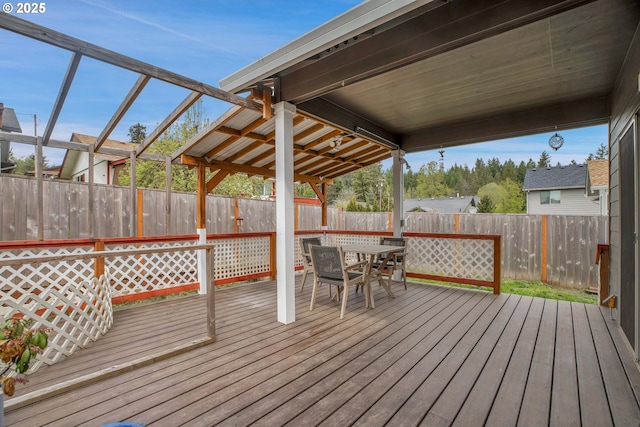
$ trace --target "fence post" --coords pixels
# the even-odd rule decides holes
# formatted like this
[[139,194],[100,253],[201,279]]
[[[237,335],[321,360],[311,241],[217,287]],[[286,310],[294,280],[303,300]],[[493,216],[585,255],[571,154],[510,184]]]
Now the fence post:
[[547,280],[547,217],[545,214],[541,219],[541,277],[541,281],[546,284]]
[[[94,277],[99,278],[104,274],[105,265],[105,261],[103,257],[94,258]],[[103,241],[94,241],[94,252],[104,251],[105,245]]]

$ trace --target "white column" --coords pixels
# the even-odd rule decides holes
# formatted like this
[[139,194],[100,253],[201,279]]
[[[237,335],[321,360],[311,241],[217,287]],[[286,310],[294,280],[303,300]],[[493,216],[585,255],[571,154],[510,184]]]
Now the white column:
[[295,282],[294,271],[295,267],[294,260],[295,253],[294,248],[294,173],[293,150],[293,119],[296,111],[294,105],[284,102],[280,102],[274,106],[275,111],[276,161],[276,240],[277,260],[276,264],[277,272],[277,317],[279,322],[287,324],[295,321]]
[[393,222],[393,233],[394,237],[402,237],[404,225],[404,213],[403,209],[404,187],[404,182],[403,167],[402,167],[404,152],[400,150],[396,150],[392,152],[393,162],[392,166],[393,170],[393,191],[394,199]]
[[[211,279],[208,275],[206,256],[207,249],[203,249],[201,250],[197,250],[197,267],[199,284],[200,284],[199,290],[199,294],[203,295],[207,293],[207,285]],[[206,228],[197,228],[197,234],[199,238],[198,242],[199,246],[207,243],[207,232]]]

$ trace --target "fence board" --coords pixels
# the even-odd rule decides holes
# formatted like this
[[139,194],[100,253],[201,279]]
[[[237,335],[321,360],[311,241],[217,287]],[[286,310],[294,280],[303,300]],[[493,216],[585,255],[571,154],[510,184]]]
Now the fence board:
[[[455,233],[457,220],[460,234],[498,234],[502,236],[502,278],[525,280],[540,280],[542,272],[542,215],[407,213],[405,231],[431,233]],[[547,281],[552,284],[580,288],[594,287],[598,285],[598,269],[594,262],[597,243],[607,243],[608,218],[593,216],[548,216],[547,237]],[[45,181],[43,185],[45,205],[45,239],[89,238],[88,192],[86,183],[54,181]],[[36,195],[36,178],[0,174],[0,240],[31,240],[37,238]],[[131,214],[131,193],[128,187],[96,185],[94,195],[94,237],[130,237]],[[345,212],[341,209],[331,208],[327,211],[328,230],[389,231],[389,213],[367,213]],[[238,200],[239,214],[244,220],[240,232],[266,232],[275,230],[275,202],[242,198]],[[144,189],[143,194],[143,230],[145,236],[166,235],[166,191]],[[196,233],[196,195],[191,193],[172,192],[171,199],[172,210],[171,229],[173,235],[187,235]],[[234,198],[209,195],[207,199],[207,233],[234,233]],[[298,228],[304,230],[316,230],[321,228],[321,207],[312,205],[298,205]]]

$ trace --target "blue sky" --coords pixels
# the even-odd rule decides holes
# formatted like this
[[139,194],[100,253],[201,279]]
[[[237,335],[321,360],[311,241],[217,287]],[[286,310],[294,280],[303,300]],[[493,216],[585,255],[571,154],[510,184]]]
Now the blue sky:
[[[276,49],[358,4],[359,0],[320,0],[316,1],[278,0],[239,0],[229,1],[183,0],[53,0],[45,3],[46,11],[41,14],[12,14],[60,32],[217,87],[219,80]],[[33,134],[33,115],[37,117],[37,134],[42,135],[71,56],[68,52],[0,29],[0,102],[16,111],[25,134]],[[138,77],[136,74],[84,57],[81,62],[66,102],[53,133],[53,139],[69,140],[72,132],[98,135]],[[550,134],[445,149],[445,164],[474,164],[476,158],[525,161],[531,158],[537,161],[543,149],[552,154],[552,163],[581,162],[601,144],[607,142],[607,126],[600,126],[559,132],[565,139],[565,145],[557,152],[551,152],[547,144]],[[128,127],[140,121],[150,132],[187,95],[188,91],[159,82],[152,82],[147,86],[110,138],[127,141]],[[415,171],[423,164],[440,159],[435,151],[407,154],[407,159]],[[213,120],[232,105],[208,98],[204,105],[208,117]],[[32,154],[34,149],[30,145],[12,144],[12,151],[18,158]],[[44,149],[50,164],[60,164],[65,152],[55,149]]]

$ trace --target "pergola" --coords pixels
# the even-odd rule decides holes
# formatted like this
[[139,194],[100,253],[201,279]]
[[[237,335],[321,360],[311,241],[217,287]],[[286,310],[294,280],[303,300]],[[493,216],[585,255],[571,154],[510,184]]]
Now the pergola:
[[[221,89],[154,67],[2,13],[0,27],[74,52],[51,117],[42,137],[0,134],[0,138],[37,145],[84,150],[88,148],[49,138],[82,55],[139,73],[139,78],[89,151],[104,151],[103,143],[150,79],[158,79],[193,91],[130,156],[184,164],[198,167],[198,230],[205,239],[203,197],[230,173],[237,172],[276,178],[278,274],[278,319],[286,324],[294,320],[293,225],[286,218],[293,208],[293,180],[310,183],[326,209],[326,186],[337,176],[393,156],[394,194],[401,194],[403,153],[604,123],[610,120],[613,91],[639,23],[639,9],[635,0],[508,0],[492,2],[469,0],[370,0],[350,10],[219,82]],[[146,154],[145,149],[201,96],[209,96],[235,104],[231,109],[167,159]],[[402,233],[402,197],[395,197],[393,234]],[[216,173],[206,182],[206,168]]]

